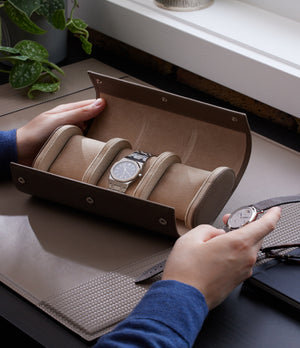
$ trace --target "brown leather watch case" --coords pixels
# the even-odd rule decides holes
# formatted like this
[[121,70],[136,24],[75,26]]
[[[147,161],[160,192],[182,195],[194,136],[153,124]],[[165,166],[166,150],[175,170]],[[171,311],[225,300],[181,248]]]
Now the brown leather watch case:
[[[107,105],[104,111],[92,121],[85,135],[76,126],[64,126],[56,130],[50,137],[35,160],[32,167],[12,163],[12,175],[16,187],[23,192],[76,208],[175,237],[184,233],[189,229],[201,223],[212,223],[224,206],[238,184],[247,166],[251,150],[251,137],[246,115],[134,83],[99,74],[90,71],[89,75],[96,91],[96,97],[106,99]],[[115,162],[134,151],[139,150],[154,154],[146,163],[143,176],[129,186],[125,194],[108,190],[108,181],[110,168]]]

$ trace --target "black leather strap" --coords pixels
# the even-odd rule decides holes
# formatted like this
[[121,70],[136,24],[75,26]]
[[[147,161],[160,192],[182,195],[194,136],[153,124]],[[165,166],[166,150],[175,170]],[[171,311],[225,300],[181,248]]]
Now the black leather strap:
[[253,204],[253,205],[257,210],[262,211],[266,210],[272,207],[284,204],[300,202],[300,194],[298,195],[277,197],[261,201],[257,203]]
[[[300,193],[299,195],[289,196],[285,196],[277,197],[261,201],[257,203],[253,204],[253,205],[257,210],[261,211],[266,210],[272,207],[284,204],[300,202]],[[136,278],[135,283],[139,283],[149,279],[157,275],[163,271],[166,261],[167,260],[165,260],[152,267],[145,271]]]
[[163,261],[150,268],[142,273],[135,279],[135,283],[139,283],[149,279],[157,275],[163,271],[165,266],[166,260]]

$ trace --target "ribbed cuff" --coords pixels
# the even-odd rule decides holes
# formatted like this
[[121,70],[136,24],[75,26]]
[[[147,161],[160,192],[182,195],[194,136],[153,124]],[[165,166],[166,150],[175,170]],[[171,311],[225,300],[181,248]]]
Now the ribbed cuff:
[[4,178],[5,177],[9,177],[10,175],[10,162],[15,161],[17,161],[17,155],[16,134],[16,129],[12,129],[14,130],[4,131],[0,131],[0,177]]
[[199,332],[208,313],[208,308],[204,297],[200,291],[193,287],[177,281],[171,280],[163,280],[155,283],[152,286],[141,301],[130,315],[131,317],[150,319],[158,321],[169,327],[184,339],[192,345],[194,342]]

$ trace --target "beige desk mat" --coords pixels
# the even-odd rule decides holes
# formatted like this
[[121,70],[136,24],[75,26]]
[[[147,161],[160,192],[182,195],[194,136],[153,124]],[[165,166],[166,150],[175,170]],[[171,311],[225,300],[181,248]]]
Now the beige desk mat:
[[166,258],[169,250],[164,250],[147,257],[130,262],[135,259],[135,248],[147,250],[147,244],[141,243],[141,239],[136,236],[124,233],[122,237],[113,230],[105,231],[100,227],[97,235],[91,230],[82,230],[78,233],[62,230],[58,231],[54,230],[52,236],[42,236],[40,227],[36,233],[31,227],[27,216],[2,216],[0,218],[0,280],[15,291],[86,340],[92,340],[109,331],[120,321],[128,315],[146,292],[151,282],[140,285],[135,285],[134,280],[142,271]]
[[[132,288],[134,275],[144,268],[164,259],[173,241],[161,236],[155,235],[73,210],[31,197],[16,190],[11,182],[0,182],[0,213],[2,220],[0,231],[0,264],[1,280],[6,284],[81,336],[88,340],[92,339],[111,329],[117,321],[127,315],[146,290],[148,285]],[[238,187],[216,221],[216,226],[221,226],[221,216],[226,212],[230,212],[239,206],[276,196],[300,193],[300,183],[299,176],[300,168],[299,153],[283,147],[257,134],[253,134],[253,149],[249,165]],[[0,98],[1,106],[0,129],[9,129],[20,126],[41,112],[62,103],[90,98],[94,98],[94,91],[85,72],[89,69],[118,77],[124,77],[122,73],[92,59],[74,65],[66,68],[68,82],[58,94],[47,97],[43,100],[30,102],[21,95],[16,98],[5,86],[0,86]],[[6,226],[13,216],[20,216],[13,222],[17,225],[14,233],[8,233]],[[119,288],[118,295],[111,292],[111,288]],[[117,314],[113,319],[109,313]],[[113,296],[116,302],[110,302]],[[298,209],[295,216],[299,216]],[[72,74],[73,68],[76,74]]]
[[[151,283],[136,286],[134,282],[135,277],[150,266],[164,259],[174,241],[162,236],[120,224],[31,197],[18,191],[10,181],[0,182],[0,274],[1,281],[85,339],[92,340],[110,329],[119,321],[126,317],[141,298]],[[134,80],[119,71],[93,59],[89,59],[64,68],[66,75],[59,93],[31,101],[21,94],[14,95],[15,92],[5,85],[0,86],[0,99],[1,107],[0,130],[6,130],[22,126],[38,114],[59,104],[77,101],[95,97],[95,92],[86,72],[90,69],[116,77]]]

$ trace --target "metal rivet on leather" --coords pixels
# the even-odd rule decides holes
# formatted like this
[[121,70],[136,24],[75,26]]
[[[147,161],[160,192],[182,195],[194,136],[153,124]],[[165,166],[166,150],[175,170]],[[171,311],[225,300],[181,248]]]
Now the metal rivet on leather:
[[18,182],[21,184],[25,184],[26,181],[25,180],[23,177],[18,177]]
[[167,220],[163,218],[159,218],[159,223],[162,225],[167,225]]
[[98,79],[96,79],[97,84],[102,84],[104,82],[102,80]]
[[86,199],[86,202],[89,204],[94,204],[94,199],[92,197],[88,196]]
[[236,117],[232,117],[232,121],[234,122],[238,122],[238,118]]
[[168,99],[165,97],[161,97],[162,102],[168,102]]

